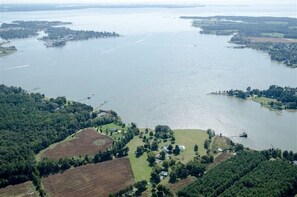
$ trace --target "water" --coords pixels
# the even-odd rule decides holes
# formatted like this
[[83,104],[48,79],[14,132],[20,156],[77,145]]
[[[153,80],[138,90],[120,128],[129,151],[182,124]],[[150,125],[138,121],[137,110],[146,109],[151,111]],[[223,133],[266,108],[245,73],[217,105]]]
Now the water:
[[[66,43],[64,48],[46,48],[43,43],[35,38],[31,38],[20,40],[13,40],[12,44],[18,48],[18,52],[6,57],[1,58],[0,71],[0,82],[8,85],[20,86],[28,90],[39,87],[37,91],[53,97],[62,96],[78,101],[90,96],[90,100],[82,101],[95,107],[105,100],[110,101],[102,108],[116,110],[125,122],[135,122],[141,127],[153,127],[158,124],[166,124],[173,128],[211,128],[249,147],[259,149],[274,147],[297,151],[297,113],[285,111],[279,112],[271,111],[254,102],[223,96],[208,95],[207,93],[219,90],[244,89],[248,86],[254,88],[265,89],[274,84],[284,86],[297,86],[297,69],[292,69],[271,61],[266,53],[250,49],[238,49],[228,48],[230,36],[199,35],[199,28],[191,28],[191,21],[179,19],[180,15],[245,15],[258,16],[265,15],[294,17],[295,12],[290,6],[277,8],[261,7],[212,6],[199,8],[181,9],[98,9],[55,11],[1,13],[1,22],[10,22],[14,20],[57,20],[74,22],[69,27],[76,29],[85,29],[115,31],[121,34],[121,38],[111,39],[101,39]],[[243,132],[248,132],[248,139],[233,137]]]

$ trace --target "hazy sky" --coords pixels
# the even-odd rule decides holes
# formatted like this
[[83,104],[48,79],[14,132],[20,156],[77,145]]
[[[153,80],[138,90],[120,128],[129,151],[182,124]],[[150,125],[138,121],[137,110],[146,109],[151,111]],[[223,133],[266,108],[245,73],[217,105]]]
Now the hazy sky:
[[296,0],[183,0],[179,1],[175,0],[0,0],[0,3],[23,3],[21,4],[28,3],[61,3],[59,4],[68,3],[109,3],[107,4],[114,3],[161,3],[165,4],[170,3],[176,3],[183,4],[187,3],[208,4],[237,4],[242,5],[263,4],[271,5],[288,4],[295,4],[296,7]]

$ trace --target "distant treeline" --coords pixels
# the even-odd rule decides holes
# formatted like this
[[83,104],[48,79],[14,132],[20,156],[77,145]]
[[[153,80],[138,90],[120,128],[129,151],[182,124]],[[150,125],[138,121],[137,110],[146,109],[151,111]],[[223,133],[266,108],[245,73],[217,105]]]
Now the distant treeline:
[[281,62],[291,67],[297,67],[297,42],[290,41],[288,40],[281,42],[278,39],[273,42],[264,40],[260,42],[255,42],[249,37],[261,37],[280,38],[284,38],[297,39],[297,33],[296,35],[297,25],[297,18],[279,17],[257,17],[235,16],[215,16],[213,17],[180,17],[186,19],[194,19],[193,26],[202,28],[201,33],[207,34],[224,35],[233,35],[231,42],[238,44],[243,45],[247,47],[262,50],[268,52],[271,57],[271,59],[276,61]]
[[71,6],[68,4],[37,4],[3,4],[4,3],[0,4],[0,12],[6,12],[27,11],[36,11],[57,10],[69,10],[97,8],[186,8],[197,7],[201,7],[204,5],[190,4],[186,5],[182,5],[178,4],[179,5],[169,4],[142,4],[144,3],[136,4],[84,4],[71,4]]
[[47,98],[43,95],[39,93],[29,93],[20,88],[14,87],[8,87],[4,85],[0,85],[0,188],[10,184],[14,184],[34,179],[39,176],[34,155],[51,144],[62,140],[79,130],[83,128],[101,125],[114,122],[119,122],[120,119],[111,114],[104,114],[99,116],[94,112],[92,107],[81,103],[67,101],[65,97]]

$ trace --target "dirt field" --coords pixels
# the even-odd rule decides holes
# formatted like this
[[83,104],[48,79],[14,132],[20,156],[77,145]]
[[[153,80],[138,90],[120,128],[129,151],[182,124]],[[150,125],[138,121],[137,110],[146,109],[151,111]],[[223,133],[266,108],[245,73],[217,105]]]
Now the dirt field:
[[37,197],[38,195],[36,191],[34,186],[33,186],[32,182],[29,181],[21,184],[13,185],[13,186],[11,185],[4,188],[0,189],[0,196],[3,197]]
[[53,147],[51,147],[47,149],[42,153],[40,157],[43,158],[48,157],[46,158],[58,159],[66,157],[70,157],[79,156],[79,155],[84,156],[87,154],[92,154],[96,153],[101,150],[105,150],[110,147],[111,147],[112,143],[112,139],[109,137],[105,135],[99,133],[94,129],[90,128],[77,133],[73,136],[73,139],[66,140],[57,144]]
[[297,39],[287,39],[283,38],[271,37],[247,37],[250,39],[254,42],[265,42],[280,43],[296,43],[297,41]]
[[169,188],[170,189],[174,192],[176,193],[184,187],[194,182],[197,179],[194,177],[187,177],[186,179],[182,179],[178,181],[179,182],[173,184],[169,184],[167,185]]
[[96,164],[91,164],[68,170],[61,174],[52,175],[42,180],[42,183],[44,187],[46,192],[52,197],[90,197],[97,196],[103,197],[108,196],[110,192],[116,192],[129,186],[133,184],[133,175],[130,164],[129,160],[126,158],[121,158],[113,160]]

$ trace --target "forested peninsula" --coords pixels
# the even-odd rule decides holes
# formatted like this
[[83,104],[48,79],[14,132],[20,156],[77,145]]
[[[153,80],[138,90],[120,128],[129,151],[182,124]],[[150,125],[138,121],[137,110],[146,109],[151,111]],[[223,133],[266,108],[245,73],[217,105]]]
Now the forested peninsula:
[[297,18],[279,17],[258,17],[236,16],[218,16],[210,17],[182,16],[183,19],[193,19],[193,26],[201,28],[200,33],[204,34],[225,35],[232,35],[230,42],[240,45],[235,48],[251,48],[267,52],[270,56],[272,60],[283,63],[288,66],[293,68],[297,67]]
[[232,96],[243,99],[250,99],[261,104],[261,105],[270,109],[276,110],[293,109],[297,109],[297,88],[285,87],[283,87],[275,85],[271,85],[267,90],[251,89],[251,87],[247,87],[246,91],[240,90],[233,90],[212,92],[211,94],[215,94],[222,95]]
[[11,23],[3,23],[0,28],[0,37],[5,40],[27,38],[31,37],[36,36],[43,31],[46,35],[40,38],[39,39],[45,42],[46,47],[61,47],[65,45],[69,41],[85,40],[93,38],[104,38],[119,37],[119,34],[115,32],[110,32],[102,31],[100,32],[96,31],[74,30],[63,26],[73,24],[69,22],[53,21],[14,21]]

